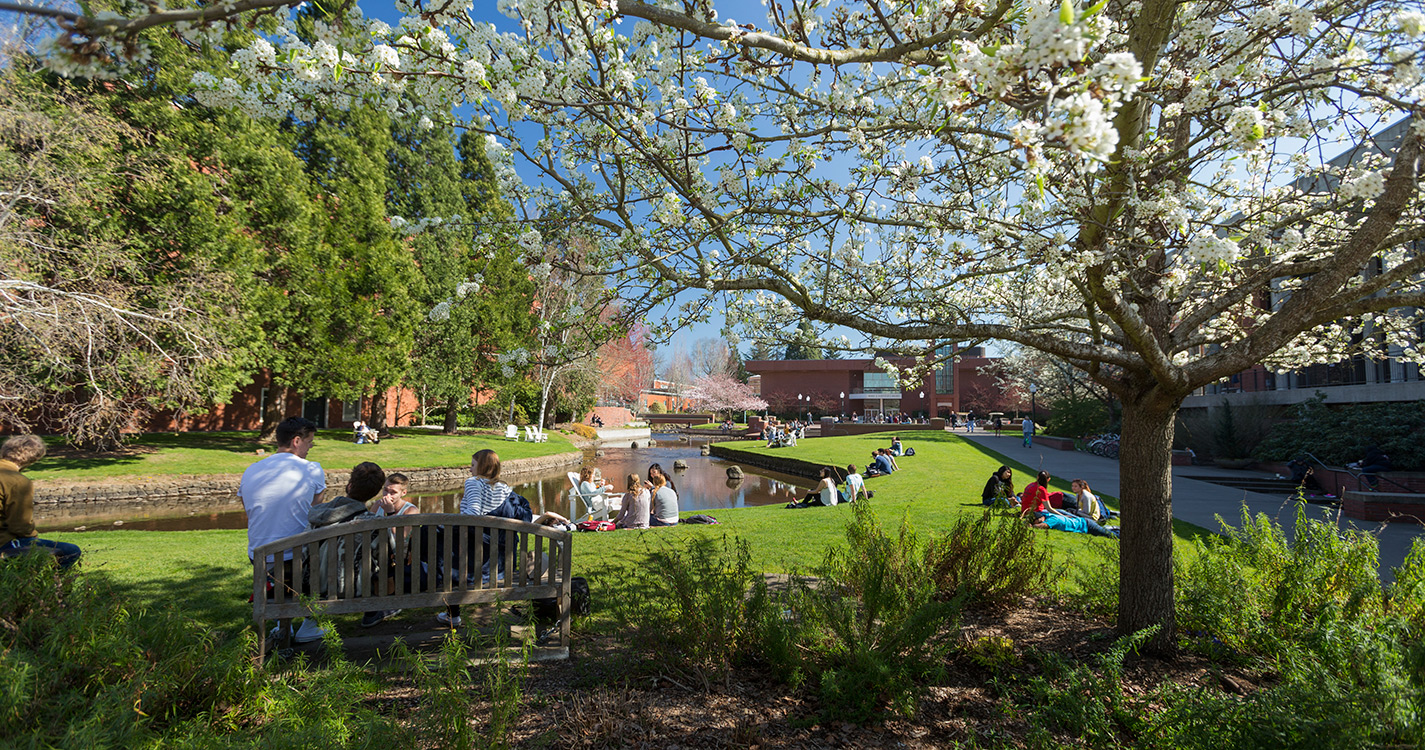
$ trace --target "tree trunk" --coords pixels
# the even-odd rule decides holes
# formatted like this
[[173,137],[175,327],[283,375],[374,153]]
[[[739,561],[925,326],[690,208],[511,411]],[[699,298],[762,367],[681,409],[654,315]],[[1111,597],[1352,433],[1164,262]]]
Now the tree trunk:
[[259,436],[261,440],[268,441],[273,439],[278,425],[285,417],[288,388],[277,384],[274,380],[269,380],[267,400],[263,410],[261,431]]
[[1161,628],[1146,647],[1157,653],[1170,653],[1175,646],[1171,450],[1174,422],[1180,401],[1165,403],[1160,399],[1146,397],[1123,402],[1123,422],[1120,444],[1120,498],[1122,510],[1120,552],[1120,597],[1118,627],[1120,634],[1127,635],[1155,625]]
[[457,414],[459,406],[459,396],[452,395],[447,398],[444,417],[443,430],[444,434],[455,434],[457,430]]
[[371,410],[368,426],[373,429],[379,434],[384,434],[388,433],[386,414],[387,414],[388,388],[378,388],[370,400]]

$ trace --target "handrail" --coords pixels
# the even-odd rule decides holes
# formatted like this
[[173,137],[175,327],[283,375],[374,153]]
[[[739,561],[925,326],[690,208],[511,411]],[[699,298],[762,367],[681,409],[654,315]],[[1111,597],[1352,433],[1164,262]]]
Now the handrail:
[[[1324,470],[1334,472],[1345,472],[1356,480],[1356,491],[1361,491],[1362,487],[1361,481],[1365,473],[1347,466],[1336,468],[1330,466],[1310,452],[1302,451],[1297,456],[1308,457]],[[1373,475],[1378,483],[1383,481],[1407,493],[1412,492],[1409,487],[1384,476],[1379,473]]]

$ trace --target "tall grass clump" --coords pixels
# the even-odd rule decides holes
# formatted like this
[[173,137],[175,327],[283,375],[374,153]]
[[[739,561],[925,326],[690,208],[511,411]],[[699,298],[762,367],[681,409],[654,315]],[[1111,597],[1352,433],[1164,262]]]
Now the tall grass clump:
[[373,684],[335,654],[330,665],[314,672],[302,668],[276,674],[253,668],[250,656],[254,638],[227,638],[172,609],[132,608],[101,576],[85,571],[60,574],[49,556],[36,554],[0,561],[0,737],[0,745],[18,747],[142,748],[147,747],[227,747],[316,748],[359,747],[375,742],[394,749],[410,745],[397,725],[363,706]]
[[847,546],[830,549],[819,571],[819,586],[801,589],[799,614],[821,626],[819,636],[813,643],[824,719],[836,718],[864,723],[893,715],[912,715],[915,711],[921,683],[940,674],[954,634],[958,634],[957,617],[963,596],[942,597],[932,561],[938,559],[903,520],[896,534],[878,524],[868,504],[857,504],[846,531]]
[[1010,605],[1025,596],[1045,589],[1052,564],[1050,554],[1031,527],[1015,518],[986,510],[982,516],[964,515],[959,517],[948,531],[928,544],[926,554],[929,571],[939,591],[948,595],[964,595],[967,604],[987,608],[999,608]]
[[762,583],[762,575],[752,569],[749,544],[744,540],[724,538],[718,539],[700,537],[651,549],[647,561],[629,572],[620,595],[614,596],[610,608],[626,633],[637,632],[637,641],[628,646],[649,652],[655,662],[684,673],[707,689],[714,680],[726,680],[733,665],[744,661],[756,653],[752,636],[765,619],[761,610],[771,604],[765,593],[754,595],[754,585]]

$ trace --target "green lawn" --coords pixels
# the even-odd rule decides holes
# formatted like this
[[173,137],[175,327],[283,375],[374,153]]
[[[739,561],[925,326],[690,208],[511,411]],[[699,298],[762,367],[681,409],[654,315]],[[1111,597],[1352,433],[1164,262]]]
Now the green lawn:
[[[65,479],[91,479],[128,476],[229,474],[242,472],[258,458],[256,451],[260,448],[272,453],[273,445],[260,443],[255,432],[148,433],[130,443],[124,451],[114,454],[71,454],[63,452],[46,457],[25,472],[32,480]],[[388,470],[397,469],[459,466],[469,464],[472,453],[483,448],[496,448],[502,460],[548,455],[576,450],[564,436],[550,431],[548,443],[507,442],[501,433],[448,436],[424,430],[399,429],[379,444],[356,445],[349,430],[322,430],[308,457],[328,468],[348,468],[362,461],[374,461]],[[53,440],[51,451],[62,445],[57,438]]]
[[[246,559],[244,530],[181,532],[113,531],[94,533],[56,533],[48,536],[83,546],[86,570],[112,579],[139,607],[171,602],[221,629],[240,629],[249,621],[251,609],[246,600],[251,586],[251,569]],[[644,563],[652,546],[691,536],[735,535],[750,541],[755,565],[772,573],[814,567],[829,547],[844,544],[844,529],[853,509],[840,507],[790,510],[775,506],[709,511],[722,525],[575,535],[574,573],[589,577],[597,599],[601,590],[608,592],[628,569]],[[978,497],[987,476],[1005,460],[993,452],[948,433],[921,433],[916,436],[917,456],[898,459],[903,471],[867,482],[877,495],[871,502],[882,524],[898,524],[904,516],[923,536],[947,528],[959,516],[984,512]],[[1098,557],[1092,547],[1117,543],[1084,535],[1045,531],[1042,537],[1065,572],[1053,581],[1064,592],[1076,587],[1076,577],[1068,568],[1094,564]],[[799,458],[845,466],[885,442],[883,434],[808,439],[799,443]],[[1181,550],[1191,536],[1209,533],[1191,524],[1177,523],[1175,529]],[[1030,469],[1012,463],[1019,485]],[[516,444],[501,444],[502,458],[514,452]],[[768,452],[765,448],[748,446],[750,452]]]
[[[693,426],[689,429],[699,430],[720,431],[722,428],[722,422],[716,422],[712,423],[702,424]],[[739,431],[746,430],[749,426],[745,423],[734,423],[733,431]]]

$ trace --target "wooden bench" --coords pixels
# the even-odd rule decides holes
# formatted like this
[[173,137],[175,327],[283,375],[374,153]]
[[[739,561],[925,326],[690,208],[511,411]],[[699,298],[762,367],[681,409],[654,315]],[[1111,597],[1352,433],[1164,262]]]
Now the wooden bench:
[[290,619],[318,613],[333,614],[556,598],[559,612],[559,635],[555,658],[567,658],[570,637],[571,533],[545,526],[495,517],[454,514],[414,514],[364,520],[323,527],[262,545],[254,551],[253,616],[257,629],[259,662],[266,652],[267,621],[280,620],[279,636],[285,648],[291,635]]

